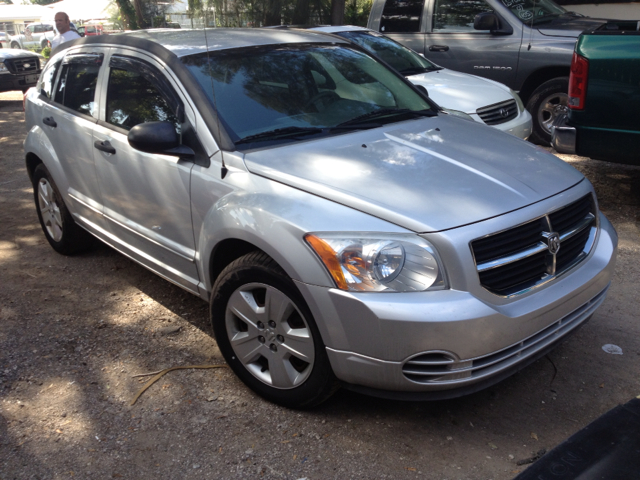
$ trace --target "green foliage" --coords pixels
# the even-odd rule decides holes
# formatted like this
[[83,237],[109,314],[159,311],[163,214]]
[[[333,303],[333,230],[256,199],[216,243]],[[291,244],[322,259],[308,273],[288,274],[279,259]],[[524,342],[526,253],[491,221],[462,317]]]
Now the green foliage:
[[50,57],[51,51],[51,47],[48,47],[48,46],[44,48],[41,53],[46,59],[49,59]]
[[60,0],[30,0],[31,4],[40,5],[48,5],[58,1]]
[[347,0],[345,11],[345,24],[350,25],[356,25],[366,27],[367,25],[369,15],[372,5],[372,0]]

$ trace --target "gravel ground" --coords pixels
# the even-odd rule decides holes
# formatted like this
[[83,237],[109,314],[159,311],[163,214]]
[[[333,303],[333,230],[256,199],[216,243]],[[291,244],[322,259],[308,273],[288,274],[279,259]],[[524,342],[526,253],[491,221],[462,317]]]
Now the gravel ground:
[[[134,406],[129,404],[148,378],[133,376],[177,366],[222,364],[208,321],[206,303],[154,275],[101,243],[86,254],[70,257],[59,256],[50,248],[40,229],[23,160],[22,145],[25,134],[20,94],[0,94],[0,371],[0,479],[153,479],[157,478],[214,479],[262,478],[267,479],[511,479],[544,450],[549,450],[611,408],[640,394],[640,329],[638,325],[640,270],[640,167],[618,165],[572,156],[560,156],[587,175],[597,188],[601,207],[620,232],[620,251],[615,277],[606,302],[586,325],[546,357],[492,388],[455,400],[432,402],[401,402],[381,400],[340,390],[328,403],[310,412],[291,411],[266,402],[245,388],[227,368],[178,370],[167,374],[142,395]],[[607,354],[601,347],[606,344],[619,345],[624,355]]]

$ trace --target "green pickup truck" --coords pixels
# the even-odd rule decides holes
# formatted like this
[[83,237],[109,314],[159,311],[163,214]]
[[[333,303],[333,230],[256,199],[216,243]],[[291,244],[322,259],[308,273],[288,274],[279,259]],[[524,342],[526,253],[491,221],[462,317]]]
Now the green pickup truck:
[[558,116],[553,124],[552,145],[559,153],[569,153],[614,162],[640,165],[640,21],[613,21],[582,33],[577,42],[573,56],[569,84],[568,113]]

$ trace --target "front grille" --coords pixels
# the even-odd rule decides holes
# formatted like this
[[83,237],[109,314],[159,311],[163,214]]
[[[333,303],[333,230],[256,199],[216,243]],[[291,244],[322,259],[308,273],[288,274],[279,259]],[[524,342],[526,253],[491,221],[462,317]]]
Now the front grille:
[[34,57],[27,58],[17,58],[9,59],[5,60],[5,64],[11,73],[16,74],[26,74],[37,73],[39,70],[39,59]]
[[514,118],[518,115],[518,108],[515,99],[509,100],[491,105],[477,109],[476,112],[483,121],[488,125],[496,125],[504,123]]
[[561,338],[573,331],[591,317],[593,313],[604,301],[608,287],[592,299],[574,311],[524,340],[505,349],[472,359],[460,360],[452,354],[447,352],[426,352],[411,358],[403,364],[402,371],[405,377],[414,382],[422,384],[447,384],[478,380],[498,374],[521,362],[525,362],[529,358],[534,358],[539,353],[552,346]]
[[499,295],[508,296],[523,292],[538,284],[546,282],[570,268],[583,259],[589,252],[595,239],[596,225],[595,206],[591,195],[587,195],[579,200],[549,214],[505,231],[472,241],[471,245],[481,285],[488,290]]

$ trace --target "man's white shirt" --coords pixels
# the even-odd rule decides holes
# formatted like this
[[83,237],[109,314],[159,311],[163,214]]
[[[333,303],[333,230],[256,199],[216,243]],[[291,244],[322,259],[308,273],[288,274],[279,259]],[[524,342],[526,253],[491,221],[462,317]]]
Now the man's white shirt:
[[51,48],[54,49],[59,45],[65,42],[73,40],[79,38],[81,38],[79,34],[72,30],[69,30],[63,34],[59,34],[55,35],[51,42]]

